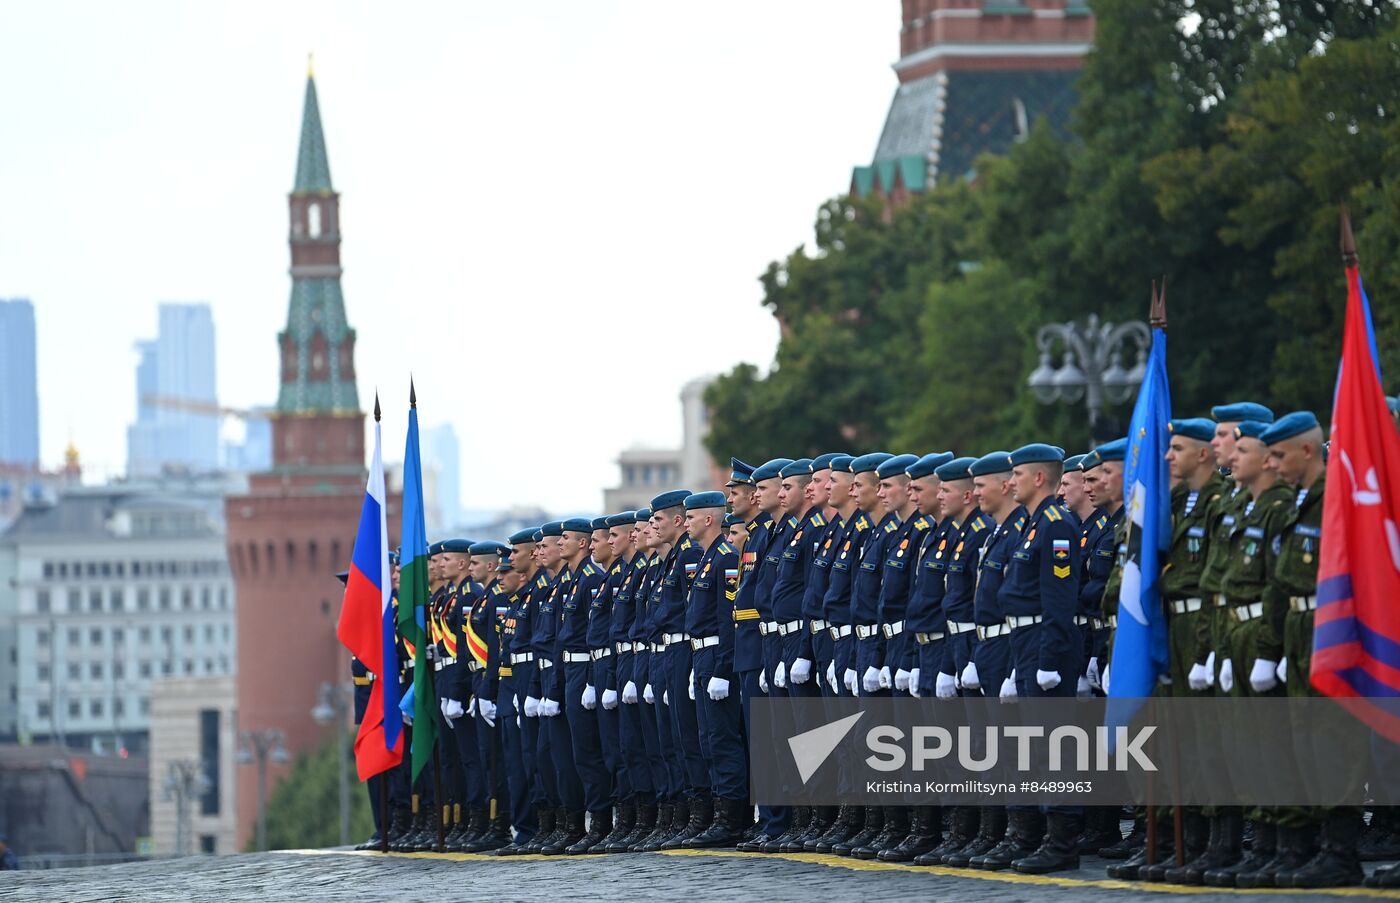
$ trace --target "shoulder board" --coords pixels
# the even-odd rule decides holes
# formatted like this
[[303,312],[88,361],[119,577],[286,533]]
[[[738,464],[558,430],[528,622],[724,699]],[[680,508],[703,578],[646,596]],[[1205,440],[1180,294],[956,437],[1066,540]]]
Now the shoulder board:
[[492,585],[491,591],[493,595],[499,595],[505,592],[498,583]]
[[690,539],[688,536],[682,540],[680,544],[680,550],[686,550],[690,549],[692,544]]
[[823,515],[819,511],[813,515],[812,520],[813,525],[818,527],[825,526],[827,522]]
[[924,530],[928,529],[929,525],[927,518],[922,516],[914,522],[914,528],[920,530]]
[[621,572],[624,567],[620,561],[614,564],[610,570],[610,574],[616,574]]
[[735,553],[735,549],[726,541],[721,541],[716,553],[726,555]]
[[1025,516],[1020,516],[1017,520],[1015,527],[1019,530],[1024,528],[1025,523],[1026,519]]
[[970,527],[973,532],[979,532],[986,528],[986,524],[981,515],[980,515],[971,522]]
[[787,520],[788,525],[793,528],[797,528],[799,526],[799,522],[797,518],[793,516],[789,516]]
[[566,571],[561,578],[561,582],[564,583],[571,582],[573,578],[573,573]]
[[585,576],[594,576],[597,572],[596,568],[590,563],[585,563],[582,574]]
[[1105,515],[1101,515],[1095,523],[1096,527],[1101,529],[1105,526],[1107,522],[1107,518]]
[[866,518],[863,515],[856,520],[855,525],[855,530],[863,530],[868,528],[869,524]]
[[1057,506],[1051,505],[1045,509],[1045,514],[1047,519],[1052,522],[1057,522],[1063,520],[1063,515]]
[[885,524],[884,529],[885,533],[891,533],[897,531],[900,525],[893,520]]

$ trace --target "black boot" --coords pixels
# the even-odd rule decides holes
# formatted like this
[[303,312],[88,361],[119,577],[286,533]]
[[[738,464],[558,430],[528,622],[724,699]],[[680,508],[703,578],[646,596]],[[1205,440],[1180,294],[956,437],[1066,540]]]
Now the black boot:
[[[1188,839],[1188,853],[1185,863],[1180,866],[1172,865],[1164,871],[1160,880],[1165,883],[1185,885],[1199,882],[1201,876],[1218,861],[1222,840],[1223,816],[1217,815],[1207,819],[1206,844],[1203,850],[1195,851]],[[1193,882],[1189,879],[1193,873],[1197,875],[1197,881]]]
[[613,831],[613,815],[611,807],[597,812],[590,813],[588,829],[577,841],[565,848],[563,852],[567,855],[581,855],[592,851]]
[[811,851],[823,854],[831,854],[835,846],[846,842],[862,829],[864,821],[864,808],[859,806],[846,806],[829,831],[818,840]]
[[769,853],[780,853],[785,845],[795,840],[804,833],[810,822],[810,807],[797,806],[792,808],[787,830],[778,836],[767,841],[762,844],[762,852]]
[[504,815],[499,815],[494,819],[487,820],[485,828],[475,839],[462,845],[465,853],[480,853],[498,850],[510,844],[511,840],[508,821]]
[[538,854],[546,842],[552,842],[560,826],[557,821],[558,809],[551,807],[543,807],[538,811],[539,828],[534,837],[526,846],[526,851],[531,854]]
[[942,837],[942,815],[940,807],[926,806],[914,807],[908,831],[903,839],[894,848],[881,851],[878,856],[880,860],[890,862],[910,862],[931,851],[939,845]]
[[1331,812],[1321,826],[1321,842],[1319,851],[1303,865],[1286,873],[1280,872],[1275,879],[1277,887],[1312,888],[1354,886],[1360,884],[1364,876],[1359,855],[1359,844],[1363,827],[1359,812]]
[[471,852],[470,846],[488,833],[491,827],[488,811],[484,809],[474,808],[467,813],[467,820],[458,836],[457,846],[460,851]]
[[1037,850],[1030,856],[1012,861],[1012,869],[1025,874],[1043,874],[1059,871],[1079,869],[1079,855],[1076,842],[1083,829],[1081,816],[1064,813],[1052,812],[1047,814],[1047,830],[1043,841]]
[[672,821],[674,817],[675,805],[672,801],[665,801],[658,804],[655,824],[652,830],[629,848],[633,852],[655,851],[659,849],[661,844],[669,835]]
[[655,829],[658,811],[655,803],[638,801],[636,805],[636,813],[634,825],[628,833],[607,846],[607,853],[621,853],[630,852],[632,847],[639,843]]
[[749,807],[747,800],[714,800],[715,815],[712,824],[698,835],[686,841],[685,847],[695,849],[735,847],[743,837],[737,827],[745,817]]
[[1237,887],[1237,875],[1256,872],[1272,860],[1276,852],[1277,834],[1275,824],[1260,821],[1255,824],[1253,840],[1248,853],[1232,864],[1206,871],[1203,877],[1205,885],[1216,887]]
[[1037,851],[1044,836],[1043,818],[1037,810],[1008,810],[1008,826],[1004,839],[985,854],[971,858],[968,864],[975,868],[987,870],[999,870],[1009,868],[1014,861],[1027,858]]
[[[542,847],[540,851],[541,855],[562,855],[566,849],[578,843],[585,835],[584,812],[580,811],[565,812],[563,820],[564,826],[561,836]],[[559,821],[558,815],[555,821]]]
[[420,817],[417,812],[408,812],[407,820],[400,825],[396,813],[396,824],[399,828],[391,834],[390,849],[396,852],[406,851],[406,842],[420,830]]
[[[1140,880],[1142,867],[1147,866],[1148,848],[1145,842],[1139,850],[1122,862],[1108,866],[1106,870],[1109,877],[1119,880]],[[1156,852],[1153,858],[1153,864],[1169,861],[1174,854],[1174,846],[1173,839],[1167,830],[1157,830]]]
[[946,857],[968,845],[978,833],[978,811],[975,807],[957,806],[951,808],[951,819],[945,839],[931,849],[917,856],[912,860],[915,865],[929,866],[942,864]]
[[389,830],[389,836],[390,850],[394,849],[394,844],[400,840],[412,830],[413,816],[410,810],[406,808],[399,808],[394,811]]
[[885,822],[880,832],[863,846],[853,848],[851,855],[855,858],[868,860],[877,858],[880,852],[895,848],[909,832],[910,820],[910,812],[908,807],[897,806],[885,807]]
[[[1185,856],[1184,863],[1192,861],[1203,854],[1209,840],[1209,821],[1196,810],[1183,811],[1183,837],[1185,845]],[[1144,865],[1139,871],[1139,880],[1157,883],[1165,882],[1167,873],[1178,868],[1174,856],[1160,860],[1149,867]]]
[[1085,808],[1084,828],[1076,842],[1077,849],[1080,854],[1097,854],[1099,850],[1121,842],[1123,837],[1119,824],[1119,809],[1115,807],[1094,806]]
[[1276,887],[1275,879],[1278,874],[1292,871],[1304,864],[1311,856],[1309,832],[1297,828],[1278,826],[1276,830],[1276,843],[1274,856],[1252,871],[1242,871],[1236,875],[1235,887],[1244,888],[1261,888]]
[[825,834],[835,819],[836,807],[811,807],[811,815],[803,831],[782,846],[781,853],[798,853],[806,851],[806,845],[810,840],[815,846],[815,841]]
[[[1144,823],[1139,820],[1134,820],[1132,828],[1128,835],[1122,836],[1120,831],[1120,840],[1098,850],[1097,854],[1102,858],[1114,860],[1126,860],[1138,853],[1146,844],[1146,832]],[[1115,809],[1113,818],[1117,823],[1117,813]]]
[[619,802],[612,831],[597,844],[591,852],[603,853],[612,852],[609,848],[623,839],[635,829],[637,817],[637,806],[634,799],[630,797]]
[[689,801],[689,818],[684,826],[662,846],[663,850],[684,848],[689,841],[698,836],[710,827],[714,820],[715,808],[713,798],[706,793]]
[[1008,815],[1005,807],[982,807],[980,811],[979,828],[977,835],[968,843],[958,850],[944,856],[942,864],[952,867],[965,868],[970,866],[972,859],[986,854],[999,845],[1006,835],[1008,827]]
[[854,849],[864,847],[870,843],[880,832],[883,828],[884,822],[884,811],[882,807],[876,806],[865,806],[864,811],[864,821],[859,831],[847,840],[832,846],[832,854],[842,856],[851,856]]
[[1400,887],[1400,865],[1393,865],[1377,869],[1372,875],[1366,877],[1362,883],[1369,888],[1395,889]]
[[1360,862],[1400,860],[1400,824],[1397,820],[1397,811],[1395,807],[1378,807],[1373,808],[1370,824],[1363,831],[1357,847]]

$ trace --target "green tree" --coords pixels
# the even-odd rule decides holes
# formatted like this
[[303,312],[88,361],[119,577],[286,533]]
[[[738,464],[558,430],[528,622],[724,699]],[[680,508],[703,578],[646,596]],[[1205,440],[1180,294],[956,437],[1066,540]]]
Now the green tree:
[[[271,790],[267,804],[267,842],[270,850],[329,847],[339,844],[339,776],[336,758],[337,744],[333,742],[309,753],[298,753],[288,775]],[[350,766],[351,842],[358,842],[370,836],[373,830],[373,821],[365,786],[356,779],[352,758]],[[247,850],[256,850],[256,837],[249,839]],[[350,756],[350,741],[347,737],[345,751]]]

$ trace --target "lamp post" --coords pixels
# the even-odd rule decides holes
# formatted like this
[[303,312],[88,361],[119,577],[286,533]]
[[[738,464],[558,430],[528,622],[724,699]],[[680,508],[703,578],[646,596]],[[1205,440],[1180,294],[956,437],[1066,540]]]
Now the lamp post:
[[259,851],[267,851],[266,821],[267,791],[267,767],[269,760],[274,764],[284,764],[290,759],[284,745],[284,733],[274,728],[240,732],[239,764],[257,763],[257,815],[256,842]]
[[312,717],[319,725],[334,725],[334,742],[338,771],[339,817],[340,846],[350,845],[350,788],[345,739],[345,722],[348,708],[346,686],[337,683],[325,682],[319,688],[318,701],[311,713]]
[[196,760],[176,760],[168,763],[168,773],[163,786],[164,799],[176,801],[176,833],[175,852],[177,856],[191,855],[191,820],[190,805],[192,800],[202,795],[209,787],[209,780],[200,761]]
[[[1046,324],[1038,330],[1036,340],[1040,353],[1039,366],[1027,377],[1027,384],[1041,403],[1074,402],[1084,399],[1088,412],[1091,435],[1105,404],[1120,404],[1128,400],[1146,375],[1146,362],[1151,340],[1148,325],[1138,320],[1117,324],[1101,322],[1096,314],[1091,314],[1083,325],[1073,321]],[[1131,370],[1123,368],[1122,359],[1130,344],[1136,344],[1136,363]],[[1056,368],[1051,362],[1058,352],[1062,357],[1062,364]]]

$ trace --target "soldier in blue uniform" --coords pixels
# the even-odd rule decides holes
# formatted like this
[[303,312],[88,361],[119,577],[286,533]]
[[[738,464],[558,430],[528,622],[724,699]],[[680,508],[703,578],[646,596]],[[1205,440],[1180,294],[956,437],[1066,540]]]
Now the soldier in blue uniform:
[[1081,691],[1100,690],[1100,666],[1106,659],[1110,631],[1103,617],[1103,600],[1117,556],[1117,538],[1124,516],[1123,464],[1127,449],[1127,439],[1123,438],[1101,445],[1082,457],[1081,464],[1086,494],[1096,509],[1082,529],[1080,607],[1075,618],[1085,636],[1086,669]]
[[687,597],[685,624],[692,652],[698,721],[709,767],[709,781],[715,800],[714,822],[698,834],[683,841],[685,847],[704,848],[736,845],[749,822],[748,786],[742,728],[742,715],[733,663],[732,614],[738,587],[738,554],[723,536],[725,496],[722,492],[706,492],[689,495],[685,501],[685,527],[691,542],[703,551]]
[[663,737],[669,737],[669,718],[662,720],[650,688],[653,659],[660,659],[659,651],[654,655],[651,624],[651,594],[660,565],[658,545],[650,525],[651,508],[637,509],[634,519],[633,540],[637,550],[631,593],[634,616],[630,635],[633,651],[631,671],[620,692],[621,703],[634,709],[651,775],[656,805],[650,824],[644,822],[645,808],[639,816],[637,829],[617,845],[626,844],[629,851],[640,851],[665,839],[673,822],[673,801],[679,790],[679,781],[673,772],[674,764],[668,757],[668,747],[663,745]]
[[[889,537],[899,529],[899,515],[888,508],[881,496],[881,468],[893,461],[886,473],[902,473],[905,468],[917,458],[876,453],[858,457],[852,464],[857,505],[876,523],[857,555],[858,563],[852,580],[851,599],[851,619],[854,626],[856,657],[855,668],[860,680],[859,690],[862,697],[887,697],[892,686],[892,675],[883,665],[885,638],[880,629],[879,603],[884,549]],[[862,839],[867,843],[879,834],[879,829],[871,836]],[[880,829],[883,829],[883,814],[880,814]]]
[[568,813],[582,811],[582,790],[573,767],[571,749],[566,741],[562,746],[555,740],[562,731],[550,721],[562,713],[563,683],[557,661],[557,633],[562,607],[562,598],[572,578],[561,557],[559,543],[563,533],[563,523],[556,521],[542,525],[535,557],[550,582],[532,617],[532,649],[534,656],[535,673],[525,705],[525,716],[537,719],[536,763],[547,804],[553,811],[553,832],[536,837],[534,852],[557,854],[580,838],[584,831],[570,832]]
[[[1013,470],[1013,498],[1031,514],[1023,540],[1013,552],[998,595],[1009,626],[1018,697],[1073,696],[1077,688],[1073,679],[1083,668],[1083,642],[1074,620],[1079,598],[1078,583],[1080,550],[1078,530],[1056,501],[1055,493],[1061,481],[1064,451],[1045,444],[1032,444],[1013,451],[1009,457]],[[1046,833],[1037,850],[1012,860],[1014,870],[1032,874],[1076,868],[1080,862],[1076,842],[1082,830],[1081,807],[1047,806]],[[1027,845],[1034,842],[1032,826],[1039,823],[1023,810],[1009,810],[1013,821],[1024,820],[1017,836]]]
[[[589,832],[585,839],[591,852],[605,852],[599,848],[606,841],[614,840],[618,822],[614,807],[631,795],[625,772],[620,761],[616,690],[615,658],[611,635],[615,596],[624,572],[623,564],[614,560],[606,516],[591,520],[589,555],[592,566],[600,571],[602,583],[590,596],[585,643],[589,651],[589,678],[579,702],[596,726],[603,770],[609,785],[607,823],[607,830],[601,830],[603,821],[595,816],[590,819]],[[613,693],[611,707],[599,705],[608,692]]]
[[528,680],[533,671],[533,653],[530,647],[530,625],[536,601],[535,593],[545,582],[538,573],[534,553],[534,530],[524,529],[509,536],[509,563],[511,582],[519,585],[508,591],[506,616],[501,626],[496,715],[501,733],[502,761],[509,793],[514,836],[511,843],[495,851],[497,855],[515,855],[524,852],[541,827],[534,747],[523,728],[526,723],[535,724],[538,719],[523,719],[520,702],[528,690]]
[[[829,585],[831,563],[835,553],[836,540],[840,533],[839,514],[840,502],[835,498],[838,481],[834,476],[833,461],[851,458],[843,453],[825,453],[812,460],[812,476],[807,488],[813,510],[821,512],[826,524],[813,539],[814,549],[803,594],[802,613],[809,634],[804,641],[804,651],[809,652],[817,691],[828,697],[835,696],[839,685],[835,676],[834,645],[825,616],[823,601]],[[814,840],[829,830],[836,813],[819,813],[817,819],[822,831],[809,839]],[[852,504],[847,489],[840,492],[846,505]]]
[[447,727],[444,751],[444,774],[454,774],[449,831],[445,839],[446,850],[460,852],[464,843],[477,839],[486,827],[486,786],[479,780],[483,767],[479,760],[475,719],[466,716],[471,700],[471,656],[466,645],[465,618],[483,587],[469,575],[472,540],[455,538],[441,541],[438,568],[443,584],[435,615],[437,631],[437,658],[434,664],[434,685],[439,699],[442,724]]
[[[501,542],[488,541],[472,544],[470,574],[472,583],[484,587],[475,596],[470,610],[463,612],[462,636],[469,649],[460,658],[470,674],[472,696],[467,713],[475,720],[478,772],[473,778],[485,788],[487,800],[484,823],[474,837],[469,837],[476,825],[471,824],[459,843],[464,852],[485,852],[501,848],[511,842],[509,828],[513,814],[509,804],[508,780],[502,762],[501,731],[497,711],[502,650],[501,641],[504,624],[510,613],[510,594],[501,575],[510,572],[508,561],[510,548]],[[519,586],[519,577],[514,575],[509,582]]]

